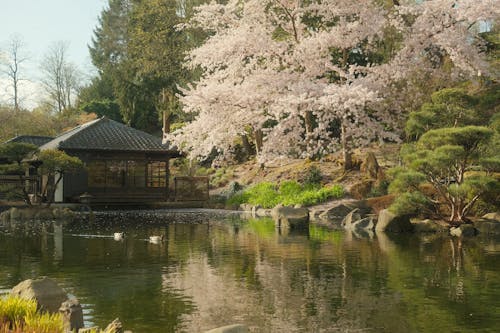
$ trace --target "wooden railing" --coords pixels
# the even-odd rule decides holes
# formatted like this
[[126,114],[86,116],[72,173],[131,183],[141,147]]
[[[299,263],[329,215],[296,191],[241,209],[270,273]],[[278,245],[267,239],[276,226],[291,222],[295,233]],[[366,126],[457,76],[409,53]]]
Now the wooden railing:
[[209,178],[200,176],[196,177],[182,176],[174,177],[174,189],[175,201],[207,201],[209,198]]
[[40,181],[40,176],[28,176],[6,175],[0,175],[0,198],[4,198],[8,197],[8,194],[18,191],[18,192],[22,192],[23,187],[28,194],[37,194],[38,192]]

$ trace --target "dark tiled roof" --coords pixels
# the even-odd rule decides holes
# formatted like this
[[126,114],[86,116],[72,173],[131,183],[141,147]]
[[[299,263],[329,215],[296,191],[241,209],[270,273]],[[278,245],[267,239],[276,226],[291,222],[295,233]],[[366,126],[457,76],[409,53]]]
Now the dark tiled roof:
[[39,147],[45,144],[54,139],[53,137],[45,136],[38,136],[24,135],[20,135],[22,136],[17,136],[5,142],[6,143],[14,143],[12,142],[19,143],[26,143],[35,145]]
[[76,127],[60,135],[51,141],[40,147],[40,150],[51,149],[74,150],[94,150],[117,151],[135,151],[158,152],[175,152],[175,148],[170,147],[168,144],[162,144],[162,140],[147,133],[130,127],[105,117],[103,117]]

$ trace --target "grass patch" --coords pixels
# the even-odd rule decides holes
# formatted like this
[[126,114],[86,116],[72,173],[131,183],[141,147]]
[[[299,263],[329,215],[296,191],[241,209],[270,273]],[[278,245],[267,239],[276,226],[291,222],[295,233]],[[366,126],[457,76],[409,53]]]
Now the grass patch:
[[7,332],[54,333],[64,333],[62,316],[58,314],[41,313],[37,312],[37,305],[36,301],[23,299],[10,296],[6,298],[0,299],[0,333]]
[[326,187],[307,185],[302,185],[295,181],[284,181],[279,185],[275,183],[267,182],[262,182],[255,185],[242,192],[237,193],[228,199],[228,204],[233,205],[238,205],[244,203],[248,203],[254,205],[259,205],[265,208],[272,208],[278,204],[289,205],[294,205],[299,204],[305,206],[315,205],[336,198],[341,198],[344,194],[343,188],[339,185]]

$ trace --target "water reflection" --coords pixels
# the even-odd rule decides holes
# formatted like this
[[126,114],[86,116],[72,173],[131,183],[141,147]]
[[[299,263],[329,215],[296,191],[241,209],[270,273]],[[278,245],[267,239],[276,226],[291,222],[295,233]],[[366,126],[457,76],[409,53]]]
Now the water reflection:
[[[254,332],[328,332],[351,331],[396,332],[494,332],[500,319],[500,254],[497,241],[478,238],[462,241],[434,235],[420,238],[415,236],[362,235],[328,230],[312,226],[304,232],[278,233],[269,219],[244,221],[213,221],[203,224],[175,224],[153,227],[128,227],[122,230],[65,230],[62,226],[50,225],[37,232],[16,231],[10,234],[0,234],[0,290],[9,288],[24,279],[44,275],[52,276],[84,304],[86,323],[104,326],[116,317],[120,317],[127,327],[136,332],[196,332],[236,322],[246,323]],[[165,240],[155,245],[148,241],[150,235],[163,235]],[[113,234],[119,231],[126,232],[123,240],[115,242]]]

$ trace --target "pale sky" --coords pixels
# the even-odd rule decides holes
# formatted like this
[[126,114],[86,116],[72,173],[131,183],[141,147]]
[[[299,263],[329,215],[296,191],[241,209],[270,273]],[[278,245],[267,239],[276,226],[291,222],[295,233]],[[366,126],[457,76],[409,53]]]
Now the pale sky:
[[[23,71],[25,77],[36,83],[39,79],[39,64],[51,43],[59,41],[69,42],[68,56],[69,60],[74,63],[85,73],[89,73],[92,68],[87,46],[90,42],[100,14],[102,10],[107,4],[108,0],[0,0],[0,49],[5,49],[8,40],[14,35],[20,36],[24,44],[24,51],[30,56]],[[0,82],[0,101],[4,101],[2,95],[5,99],[5,80]],[[28,88],[36,85],[25,83],[28,90],[36,88]],[[32,95],[29,99],[33,99]]]

